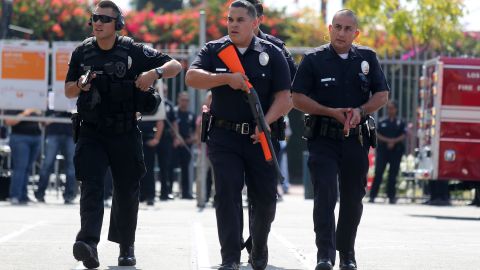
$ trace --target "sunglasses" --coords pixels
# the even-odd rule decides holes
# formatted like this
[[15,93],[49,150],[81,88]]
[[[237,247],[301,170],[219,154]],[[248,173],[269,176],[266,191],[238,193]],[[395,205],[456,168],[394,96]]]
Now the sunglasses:
[[99,19],[101,23],[109,23],[116,19],[116,18],[106,15],[92,14],[91,19],[91,21],[96,22],[97,22]]

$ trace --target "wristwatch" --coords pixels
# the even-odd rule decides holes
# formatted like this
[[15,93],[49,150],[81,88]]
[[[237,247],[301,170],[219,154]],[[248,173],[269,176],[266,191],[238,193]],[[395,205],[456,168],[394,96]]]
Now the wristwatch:
[[157,79],[161,79],[163,76],[163,69],[160,67],[156,68],[155,67],[155,71],[158,77]]

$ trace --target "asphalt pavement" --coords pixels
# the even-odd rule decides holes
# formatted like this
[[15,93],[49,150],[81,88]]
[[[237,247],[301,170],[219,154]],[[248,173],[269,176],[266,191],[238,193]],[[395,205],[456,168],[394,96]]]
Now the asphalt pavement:
[[[454,206],[439,207],[408,203],[401,200],[395,206],[380,201],[375,204],[365,203],[364,213],[359,229],[356,244],[357,261],[360,270],[403,270],[407,269],[424,270],[476,270],[480,269],[480,208],[458,204]],[[117,267],[118,245],[106,240],[110,210],[106,208],[101,239],[98,248],[101,269],[162,269],[180,270],[217,269],[221,262],[214,209],[210,205],[204,209],[197,209],[195,201],[178,199],[167,202],[157,202],[153,207],[142,204],[140,208],[136,241],[137,267]],[[47,204],[32,203],[27,206],[13,206],[6,202],[0,202],[0,270],[29,270],[84,269],[83,265],[72,257],[72,247],[80,223],[78,199],[75,205],[64,205],[61,199],[54,191],[47,195]],[[269,270],[295,270],[314,269],[316,253],[312,218],[313,200],[304,200],[298,186],[295,193],[284,196],[284,200],[278,204],[276,216],[269,239]],[[242,270],[251,269],[245,250],[242,254]]]

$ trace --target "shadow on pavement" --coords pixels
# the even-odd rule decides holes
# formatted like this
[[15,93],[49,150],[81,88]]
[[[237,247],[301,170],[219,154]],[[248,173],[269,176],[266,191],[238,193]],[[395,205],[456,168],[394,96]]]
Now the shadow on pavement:
[[480,221],[480,217],[476,218],[472,217],[468,217],[452,216],[448,216],[430,215],[421,215],[411,214],[413,215],[408,215],[412,217],[429,218],[442,219],[451,220],[455,220],[472,221]]

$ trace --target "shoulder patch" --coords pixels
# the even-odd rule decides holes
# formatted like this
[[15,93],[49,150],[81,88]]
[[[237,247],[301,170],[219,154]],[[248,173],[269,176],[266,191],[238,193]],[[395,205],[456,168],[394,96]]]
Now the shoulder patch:
[[144,45],[143,48],[143,52],[146,57],[150,58],[155,57],[158,53],[158,51],[151,47]]

